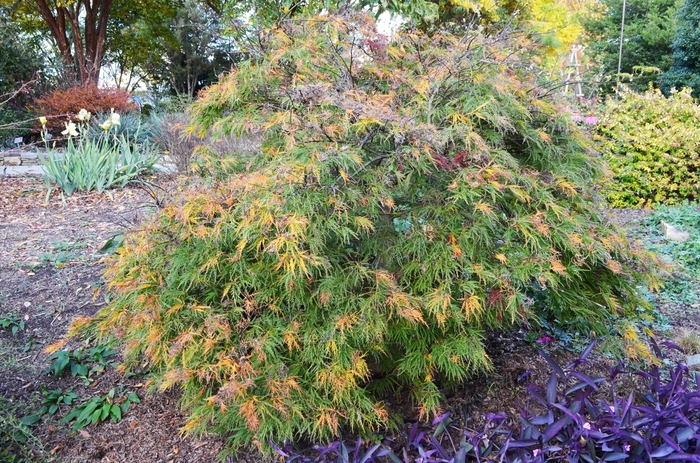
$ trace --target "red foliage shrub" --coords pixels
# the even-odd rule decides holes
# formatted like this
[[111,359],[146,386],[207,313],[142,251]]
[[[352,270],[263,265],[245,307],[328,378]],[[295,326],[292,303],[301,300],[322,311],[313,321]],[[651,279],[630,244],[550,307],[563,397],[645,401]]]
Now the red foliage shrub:
[[122,113],[137,110],[137,106],[130,101],[131,95],[124,90],[113,88],[99,88],[95,86],[78,86],[62,90],[56,90],[49,93],[42,98],[36,100],[34,107],[38,115],[48,118],[47,126],[50,131],[63,128],[67,118],[72,118],[83,108],[93,114],[101,112],[108,112],[113,108],[115,112]]

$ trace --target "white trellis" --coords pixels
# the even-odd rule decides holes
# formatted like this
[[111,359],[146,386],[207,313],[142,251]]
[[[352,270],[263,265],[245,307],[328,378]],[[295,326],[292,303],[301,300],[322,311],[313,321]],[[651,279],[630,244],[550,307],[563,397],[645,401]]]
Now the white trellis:
[[570,89],[573,91],[575,97],[580,98],[584,96],[582,89],[582,83],[579,70],[580,66],[579,55],[584,49],[584,47],[577,44],[572,44],[565,71],[563,93],[568,94]]

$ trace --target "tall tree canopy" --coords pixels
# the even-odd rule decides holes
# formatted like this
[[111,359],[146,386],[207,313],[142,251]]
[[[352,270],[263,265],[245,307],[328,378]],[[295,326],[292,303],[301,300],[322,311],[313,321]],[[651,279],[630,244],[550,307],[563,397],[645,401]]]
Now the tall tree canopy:
[[8,7],[13,8],[14,15],[25,28],[41,28],[48,29],[59,51],[70,77],[81,83],[97,83],[105,50],[108,23],[114,0],[22,0],[19,2],[3,1]]
[[673,51],[672,64],[668,72],[661,77],[662,89],[667,92],[674,87],[680,90],[683,86],[693,88],[693,96],[697,98],[700,93],[700,2],[696,0],[685,0],[683,6],[678,15],[676,33],[673,39],[672,47]]
[[[675,20],[679,5],[679,0],[636,0],[626,4],[625,29],[621,67],[621,73],[634,74],[634,67],[658,68],[662,71],[668,70],[671,64],[671,44],[676,27]],[[587,54],[597,66],[600,74],[609,76],[617,72],[623,0],[601,0],[596,9],[583,23],[589,44]],[[635,90],[642,91],[646,89],[650,82],[656,82],[658,74],[649,73],[637,74],[629,84]],[[604,93],[612,91],[612,86],[608,85],[601,88]]]
[[510,25],[515,22],[535,33],[539,38],[545,57],[550,65],[554,65],[557,57],[580,37],[582,30],[580,24],[578,13],[581,8],[591,2],[585,1],[576,2],[563,0],[536,0],[525,2],[514,0],[414,0],[404,1],[382,0],[361,0],[360,4],[370,8],[378,14],[388,12],[404,15],[423,23],[423,28],[452,26],[458,28],[475,22],[498,29],[506,24]]

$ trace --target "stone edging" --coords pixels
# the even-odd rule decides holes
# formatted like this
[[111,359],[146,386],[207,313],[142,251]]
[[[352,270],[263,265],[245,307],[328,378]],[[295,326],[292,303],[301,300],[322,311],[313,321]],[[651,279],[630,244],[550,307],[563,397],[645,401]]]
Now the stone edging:
[[38,157],[38,153],[34,152],[19,151],[15,150],[11,151],[0,151],[0,166],[40,166],[41,164]]

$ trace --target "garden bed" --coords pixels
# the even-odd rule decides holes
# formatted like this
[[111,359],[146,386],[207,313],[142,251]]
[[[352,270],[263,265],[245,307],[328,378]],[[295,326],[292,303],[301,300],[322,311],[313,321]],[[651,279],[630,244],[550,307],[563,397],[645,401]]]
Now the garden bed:
[[[72,407],[63,404],[56,414],[43,416],[31,429],[36,442],[29,441],[24,449],[32,448],[34,461],[81,462],[214,462],[223,444],[219,437],[209,436],[196,440],[181,437],[180,430],[187,420],[177,407],[177,392],[147,394],[146,378],[138,373],[123,376],[108,364],[119,362],[116,356],[109,358],[103,374],[93,373],[86,379],[68,374],[56,378],[46,373],[52,362],[44,349],[62,339],[70,322],[79,316],[92,314],[105,305],[105,293],[101,290],[103,265],[100,250],[109,239],[127,229],[138,226],[149,213],[156,209],[156,198],[165,200],[176,186],[174,179],[161,177],[149,179],[154,185],[112,191],[112,197],[92,193],[69,196],[63,202],[57,194],[46,204],[42,180],[34,178],[6,178],[0,185],[0,318],[8,326],[0,331],[0,377],[1,415],[19,418],[38,413],[47,390],[71,391],[78,395],[77,402],[106,395],[113,389],[119,394],[136,393],[142,402],[133,404],[118,422],[107,421],[72,432],[71,425],[58,422]],[[492,374],[469,381],[458,388],[443,391],[448,398],[444,408],[453,412],[455,417],[469,426],[479,426],[484,413],[500,411],[516,416],[527,394],[520,376],[529,369],[531,381],[544,382],[551,372],[550,367],[536,352],[533,346],[545,347],[562,363],[575,357],[566,348],[574,350],[585,347],[589,333],[579,333],[564,341],[551,333],[539,332],[535,335],[551,335],[551,341],[532,342],[533,334],[524,329],[519,331],[489,333],[488,350],[494,369]],[[689,304],[687,296],[682,302],[664,301],[659,310],[667,315],[671,330],[663,335],[671,338],[676,328],[700,327],[700,304]],[[408,422],[418,420],[418,413],[404,397],[388,397],[388,405]],[[640,232],[637,224],[646,217],[647,212],[621,210],[612,212],[616,220]],[[600,372],[616,363],[610,356],[598,355],[592,361],[591,370]],[[235,461],[264,461],[260,454],[253,450],[236,456]],[[628,390],[636,385],[632,376],[623,381]],[[63,348],[74,351],[82,346],[73,342]]]

